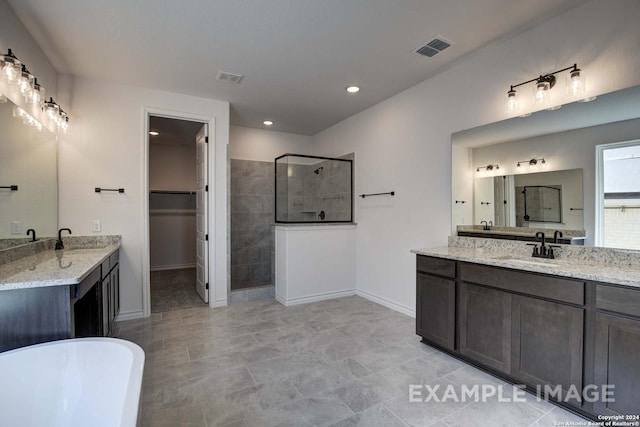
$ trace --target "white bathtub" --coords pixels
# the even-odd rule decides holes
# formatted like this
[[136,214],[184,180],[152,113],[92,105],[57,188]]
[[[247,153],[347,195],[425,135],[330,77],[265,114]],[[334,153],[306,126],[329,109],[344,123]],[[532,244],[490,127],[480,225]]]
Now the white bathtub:
[[109,338],[80,338],[40,344],[0,353],[0,425],[4,427],[45,426],[136,426],[145,355],[143,350],[135,344],[127,341]]

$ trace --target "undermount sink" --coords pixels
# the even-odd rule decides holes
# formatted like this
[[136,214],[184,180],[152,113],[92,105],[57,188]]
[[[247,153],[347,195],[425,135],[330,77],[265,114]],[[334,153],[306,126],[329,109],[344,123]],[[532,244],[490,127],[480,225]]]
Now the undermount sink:
[[500,257],[493,258],[495,259],[513,263],[527,265],[542,267],[559,267],[559,264],[557,264],[550,262],[527,260],[519,258],[514,258],[510,256],[504,256]]

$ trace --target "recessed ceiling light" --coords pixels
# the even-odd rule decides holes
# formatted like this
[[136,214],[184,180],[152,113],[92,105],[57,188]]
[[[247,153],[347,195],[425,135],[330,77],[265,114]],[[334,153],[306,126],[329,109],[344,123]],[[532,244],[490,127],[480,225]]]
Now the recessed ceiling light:
[[267,126],[271,126],[275,123],[274,122],[270,120],[267,120],[263,121],[263,124]]
[[357,86],[349,86],[345,88],[348,93],[356,93],[360,91],[360,88]]
[[155,131],[151,131],[150,130],[149,135],[154,136],[158,136],[159,134],[159,132]]

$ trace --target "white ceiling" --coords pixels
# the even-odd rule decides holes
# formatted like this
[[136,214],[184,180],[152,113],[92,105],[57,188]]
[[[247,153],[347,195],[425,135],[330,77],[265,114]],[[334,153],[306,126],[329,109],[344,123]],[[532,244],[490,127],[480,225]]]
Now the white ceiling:
[[157,136],[149,135],[149,142],[153,144],[162,145],[175,145],[186,146],[191,148],[195,148],[195,143],[197,134],[204,124],[193,121],[179,120],[170,118],[151,116],[149,119],[149,131],[159,132]]
[[[216,0],[7,0],[60,73],[101,79],[173,92],[230,101],[232,111],[231,124],[260,128],[264,119],[274,120],[273,130],[311,135],[445,70],[464,56],[493,41],[514,35],[585,0]],[[430,60],[413,52],[437,34],[456,43]],[[239,85],[214,80],[220,70],[245,75]],[[361,93],[348,95],[343,88],[351,84],[362,86]]]

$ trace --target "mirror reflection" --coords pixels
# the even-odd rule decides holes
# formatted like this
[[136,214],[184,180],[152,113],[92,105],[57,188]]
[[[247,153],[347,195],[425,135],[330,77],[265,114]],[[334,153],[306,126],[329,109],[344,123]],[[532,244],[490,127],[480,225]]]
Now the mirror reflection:
[[583,196],[582,169],[569,170],[476,178],[474,185],[474,224],[480,224],[484,221],[489,221],[496,226],[503,227],[516,227],[566,229],[583,230]]
[[[593,102],[568,104],[555,111],[540,111],[527,118],[517,117],[452,134],[452,234],[461,226],[480,228],[480,221],[491,221],[495,224],[511,224],[517,231],[528,232],[535,228],[563,230],[583,230],[584,244],[632,249],[629,243],[613,242],[609,231],[612,213],[630,215],[640,211],[636,206],[636,200],[640,200],[640,179],[628,189],[614,191],[606,188],[602,166],[608,159],[603,158],[603,147],[640,146],[640,85],[601,95]],[[559,182],[543,183],[537,182],[515,183],[515,176],[522,176],[518,164],[528,159],[546,159],[546,170],[550,172],[580,170],[582,190],[568,191],[565,184]],[[506,212],[495,205],[482,205],[483,191],[497,193],[494,176],[481,178],[476,169],[486,169],[486,165],[494,165],[493,175],[503,175],[513,196],[513,204]],[[541,211],[531,212],[530,197],[537,191],[544,200],[540,205]],[[616,221],[616,235],[636,236],[633,226],[620,229],[622,221]],[[544,194],[530,186],[562,187],[558,198],[551,198],[554,190],[548,189]],[[620,182],[628,182],[638,174],[625,173]],[[516,207],[516,193],[522,196],[522,207]],[[524,186],[527,194],[527,213],[524,212]],[[621,202],[618,195],[611,194],[624,192],[626,198]],[[521,213],[516,221],[516,210]],[[629,164],[634,160],[623,160]]]
[[41,130],[23,123],[22,119],[14,117],[14,104],[8,101],[0,104],[0,188],[0,240],[0,249],[28,242],[33,240],[33,232],[27,235],[29,229],[35,230],[35,239],[54,236],[57,228],[57,149],[56,137],[43,127]]

